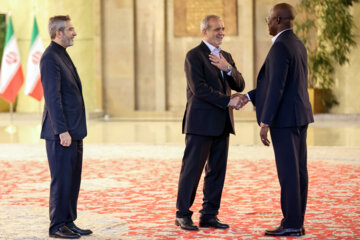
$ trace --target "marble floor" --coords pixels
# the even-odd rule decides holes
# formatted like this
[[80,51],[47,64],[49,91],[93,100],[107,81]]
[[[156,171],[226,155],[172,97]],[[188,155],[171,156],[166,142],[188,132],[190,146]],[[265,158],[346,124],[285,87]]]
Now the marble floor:
[[[165,118],[143,119],[139,118],[129,119],[119,118],[106,120],[102,119],[92,119],[88,120],[88,136],[84,139],[85,143],[103,144],[116,143],[164,144],[184,144],[184,136],[181,132],[181,119],[177,118]],[[325,115],[315,115],[315,123],[309,125],[308,136],[308,146],[360,146],[360,115]],[[0,143],[40,143],[44,140],[39,139],[41,127],[40,125],[41,119],[41,114],[18,114],[13,116],[13,121],[10,121],[10,114],[0,114]],[[261,145],[259,137],[259,128],[254,118],[235,118],[236,136],[231,136],[230,144],[235,145]]]

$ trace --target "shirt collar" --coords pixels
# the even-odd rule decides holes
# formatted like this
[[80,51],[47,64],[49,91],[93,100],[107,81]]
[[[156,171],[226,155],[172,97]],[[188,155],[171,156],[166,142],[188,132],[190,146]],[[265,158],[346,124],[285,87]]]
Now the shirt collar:
[[211,52],[213,52],[219,54],[221,50],[221,48],[219,48],[221,47],[217,48],[206,41],[204,40],[202,40],[207,46]]
[[280,32],[275,36],[272,38],[272,43],[274,43],[279,36],[284,32],[290,30],[291,30],[291,28],[287,28],[289,29],[286,29]]

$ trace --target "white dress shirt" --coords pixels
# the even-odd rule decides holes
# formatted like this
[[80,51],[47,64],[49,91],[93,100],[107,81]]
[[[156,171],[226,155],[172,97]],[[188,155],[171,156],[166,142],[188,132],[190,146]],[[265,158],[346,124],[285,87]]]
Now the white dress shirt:
[[[220,46],[219,48],[217,48],[206,41],[204,40],[202,40],[207,46],[211,52],[212,53],[213,53],[220,58],[220,54],[221,50]],[[226,73],[228,74],[226,75],[231,76],[232,71],[230,71]],[[223,72],[224,71],[220,70],[222,75],[223,77]]]
[[287,28],[289,29],[286,29],[280,32],[275,36],[272,38],[272,43],[274,43],[279,36],[284,32],[290,30],[291,30],[291,28]]

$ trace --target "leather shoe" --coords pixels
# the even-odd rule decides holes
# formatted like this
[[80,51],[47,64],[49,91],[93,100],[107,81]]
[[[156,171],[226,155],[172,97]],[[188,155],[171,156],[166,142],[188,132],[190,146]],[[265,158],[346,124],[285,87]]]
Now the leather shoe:
[[195,225],[190,217],[186,217],[180,218],[176,217],[175,221],[175,225],[180,227],[181,228],[185,230],[191,230],[195,231],[199,230],[197,226]]
[[49,234],[50,237],[57,238],[72,239],[76,239],[80,238],[80,235],[72,231],[66,226],[61,226],[56,232],[52,234]]
[[199,226],[202,227],[208,227],[212,228],[225,229],[229,228],[229,225],[227,224],[221,223],[218,218],[214,216],[215,217],[204,218],[200,218]]
[[271,230],[267,230],[265,231],[265,235],[272,236],[301,236],[305,235],[305,231],[304,227],[298,228],[300,229],[294,228],[285,228],[281,226],[278,227],[278,228]]
[[79,234],[80,235],[88,235],[92,234],[92,231],[89,229],[81,229],[74,224],[70,225],[72,226],[67,226],[69,229],[75,233]]

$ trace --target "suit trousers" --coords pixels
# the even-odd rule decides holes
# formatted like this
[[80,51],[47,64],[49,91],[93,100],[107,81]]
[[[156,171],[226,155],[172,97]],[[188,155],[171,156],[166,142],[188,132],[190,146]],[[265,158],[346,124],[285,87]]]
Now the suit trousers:
[[178,210],[175,215],[178,217],[191,217],[193,213],[190,209],[194,201],[197,189],[202,172],[206,162],[205,170],[205,174],[203,190],[204,195],[202,209],[200,212],[203,215],[217,215],[220,207],[221,198],[225,177],[228,153],[229,141],[229,134],[227,133],[220,136],[206,136],[187,134],[186,137],[186,143],[179,180],[178,193],[176,206]]
[[59,140],[46,140],[46,148],[51,176],[50,195],[49,208],[50,224],[49,233],[52,234],[58,230],[58,228],[64,225],[72,225],[77,217],[77,203],[80,187],[82,167],[83,149],[83,140],[73,140],[69,147],[64,147],[61,145]]
[[270,128],[270,130],[275,156],[277,171],[281,189],[281,206],[283,217],[281,225],[286,228],[300,228],[303,226],[306,207],[307,202],[308,186],[307,155],[307,147],[306,142],[308,125],[304,125],[306,126],[283,128]]

